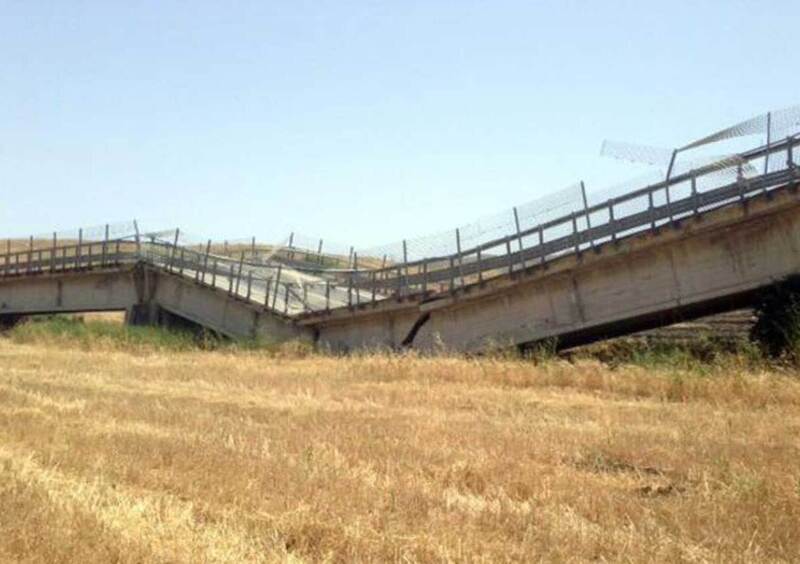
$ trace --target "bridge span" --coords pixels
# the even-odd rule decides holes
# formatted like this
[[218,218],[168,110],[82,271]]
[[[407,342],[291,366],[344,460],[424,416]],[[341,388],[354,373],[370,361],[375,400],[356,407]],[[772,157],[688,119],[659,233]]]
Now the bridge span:
[[[750,305],[758,290],[800,270],[800,174],[794,158],[800,139],[789,137],[718,162],[695,168],[592,206],[584,201],[582,209],[497,238],[451,254],[388,262],[361,256],[361,267],[349,259],[295,246],[265,245],[222,249],[211,244],[188,246],[169,234],[136,232],[117,237],[86,237],[19,242],[0,256],[0,323],[9,324],[29,314],[124,310],[130,323],[154,323],[185,319],[232,338],[255,338],[276,342],[301,339],[340,351],[375,347],[479,351],[498,346],[522,346],[553,338],[566,347]],[[733,169],[732,182],[719,172]],[[710,177],[725,182],[706,183]]]

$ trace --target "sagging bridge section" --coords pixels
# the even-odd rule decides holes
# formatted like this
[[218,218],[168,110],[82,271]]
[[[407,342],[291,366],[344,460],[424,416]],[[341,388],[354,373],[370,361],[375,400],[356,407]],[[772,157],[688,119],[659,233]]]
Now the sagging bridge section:
[[[177,316],[233,338],[256,338],[277,342],[300,338],[338,351],[377,347],[479,351],[489,347],[530,344],[551,337],[568,346],[749,305],[759,289],[800,270],[800,174],[793,158],[800,140],[791,137],[738,155],[733,165],[737,172],[734,181],[704,189],[703,179],[719,175],[720,165],[708,165],[516,233],[453,254],[364,268],[343,267],[332,257],[306,249],[270,247],[248,254],[242,248],[228,253],[212,246],[190,247],[162,234],[135,233],[125,236],[35,243],[0,254],[0,321],[9,324],[25,315],[124,309],[130,323],[155,323]],[[786,166],[749,175],[753,162],[767,157]]]

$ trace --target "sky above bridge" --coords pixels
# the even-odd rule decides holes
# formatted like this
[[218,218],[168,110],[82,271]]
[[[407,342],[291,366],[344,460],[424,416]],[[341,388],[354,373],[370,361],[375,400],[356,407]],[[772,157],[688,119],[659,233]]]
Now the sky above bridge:
[[335,1],[308,2],[0,2],[0,237],[138,218],[146,227],[179,227],[202,236],[280,240],[293,230],[345,243],[370,245],[440,230],[548,194],[583,179],[591,192],[640,173],[642,169],[598,156],[605,137],[668,147],[678,145],[747,117],[800,102],[796,28],[800,7],[795,1],[616,2],[436,1],[371,2]]

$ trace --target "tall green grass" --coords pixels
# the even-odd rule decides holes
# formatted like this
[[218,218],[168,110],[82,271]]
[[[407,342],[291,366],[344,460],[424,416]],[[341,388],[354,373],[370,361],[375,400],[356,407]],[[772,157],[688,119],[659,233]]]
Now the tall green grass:
[[38,319],[32,319],[19,324],[3,335],[14,343],[32,344],[39,343],[65,344],[86,349],[101,348],[142,349],[181,351],[195,350],[208,345],[196,335],[186,330],[172,330],[161,327],[141,326],[133,326],[102,320],[84,320],[80,318],[59,315]]

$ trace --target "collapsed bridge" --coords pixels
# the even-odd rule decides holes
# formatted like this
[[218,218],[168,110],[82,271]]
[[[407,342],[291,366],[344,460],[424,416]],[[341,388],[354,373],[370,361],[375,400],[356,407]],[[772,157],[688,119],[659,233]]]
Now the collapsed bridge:
[[[487,230],[481,240],[472,240],[463,228],[454,231],[453,247],[412,256],[405,240],[397,253],[323,251],[323,246],[289,242],[283,245],[187,243],[179,231],[143,232],[136,223],[119,229],[79,230],[71,235],[8,240],[0,259],[0,322],[7,324],[34,314],[124,310],[129,323],[140,324],[187,320],[232,338],[255,338],[276,342],[299,338],[338,350],[377,347],[479,351],[495,346],[523,346],[553,337],[565,347],[750,305],[760,289],[800,270],[800,171],[795,163],[800,138],[792,134],[773,140],[775,117],[768,113],[671,152],[665,177],[606,199],[589,196],[581,183],[579,200],[548,214],[513,210],[506,230]],[[675,157],[683,150],[745,133],[766,124],[767,143],[729,156],[681,167]]]

